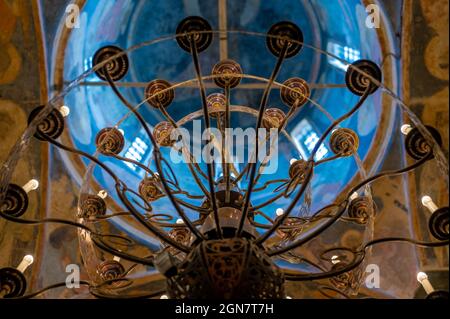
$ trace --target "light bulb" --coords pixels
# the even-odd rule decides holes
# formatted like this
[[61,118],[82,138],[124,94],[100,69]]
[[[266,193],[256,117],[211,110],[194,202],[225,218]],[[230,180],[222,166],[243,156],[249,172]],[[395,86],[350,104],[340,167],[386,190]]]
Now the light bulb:
[[25,255],[20,264],[18,265],[16,269],[22,273],[34,262],[34,259],[32,255]]
[[125,133],[123,129],[118,129],[119,132],[123,135],[125,135]]
[[429,294],[433,292],[434,290],[434,289],[429,280],[427,274],[423,272],[419,272],[417,275],[417,279],[421,284],[423,287],[426,293]]
[[407,124],[405,124],[401,126],[401,130],[402,134],[406,135],[410,134],[409,133],[412,129],[411,125]]
[[286,299],[292,299],[292,297],[288,296],[286,296]]
[[103,199],[105,199],[108,195],[108,193],[104,190],[100,190],[97,195]]
[[422,197],[421,201],[423,206],[424,206],[432,213],[434,213],[437,209],[438,211],[438,206],[434,203],[431,197],[427,195],[426,195]]
[[36,179],[32,179],[29,181],[22,187],[25,192],[28,193],[33,190],[35,190],[39,187],[39,183]]
[[162,295],[161,294],[160,299],[169,299],[167,295]]
[[297,159],[293,158],[290,160],[290,165],[291,165],[297,161]]
[[59,111],[63,117],[67,117],[70,113],[70,108],[68,106],[64,105],[60,107],[59,110]]
[[331,263],[334,264],[334,265],[339,263],[340,261],[338,256],[335,255],[331,257]]
[[277,210],[276,208],[276,215],[278,216],[282,216],[284,214],[284,210],[282,208],[278,208]]
[[350,197],[349,199],[352,201],[360,196],[359,195],[357,192],[353,192]]
[[184,221],[181,219],[177,219],[176,222],[176,224],[184,224]]
[[113,259],[114,261],[119,262],[120,262],[121,258],[117,256],[114,256]]

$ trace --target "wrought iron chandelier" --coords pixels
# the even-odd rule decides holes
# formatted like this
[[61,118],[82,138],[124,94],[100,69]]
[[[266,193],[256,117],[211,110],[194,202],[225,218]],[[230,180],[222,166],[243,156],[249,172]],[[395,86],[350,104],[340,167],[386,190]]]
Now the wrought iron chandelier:
[[[29,116],[29,125],[1,169],[1,217],[9,222],[32,225],[54,222],[78,228],[80,251],[89,280],[81,281],[94,296],[107,298],[144,297],[188,299],[203,298],[287,298],[285,282],[321,282],[317,289],[327,296],[353,298],[363,282],[363,267],[372,247],[390,242],[402,242],[427,248],[449,245],[449,207],[436,205],[428,195],[422,198],[423,205],[430,210],[429,231],[434,239],[393,237],[373,238],[373,224],[377,217],[371,184],[384,178],[405,174],[432,162],[445,182],[447,177],[446,161],[440,149],[441,138],[435,129],[423,126],[396,95],[383,84],[382,70],[375,62],[361,59],[351,63],[305,43],[301,29],[292,22],[282,21],[272,26],[266,34],[243,31],[215,31],[205,19],[193,15],[181,21],[174,35],[150,41],[125,50],[113,45],[101,47],[92,58],[92,68],[78,77],[45,105],[37,107]],[[330,120],[328,127],[315,143],[309,156],[277,161],[287,175],[266,175],[274,144],[283,139],[295,146],[285,127],[297,112],[308,103],[321,108],[311,97],[311,84],[294,74],[282,82],[276,80],[283,63],[306,49],[337,60],[346,66],[345,85],[359,100],[341,116]],[[312,212],[315,171],[326,164],[333,171],[333,162],[349,157],[360,163],[358,152],[359,136],[355,131],[342,125],[367,104],[367,99],[377,95],[387,96],[409,119],[401,130],[404,136],[403,146],[410,158],[404,167],[368,175],[363,166],[359,166],[359,176],[334,192],[326,205]],[[36,220],[27,219],[28,193],[39,186],[33,180],[21,188],[11,180],[12,171],[32,138],[89,161],[80,191],[76,221],[56,218]],[[151,144],[152,158],[148,163],[122,155],[126,143],[120,122],[100,130],[92,141],[96,146],[96,154],[89,154],[62,141],[69,109],[63,100],[90,74],[107,83],[127,111],[127,117],[135,118]],[[166,41],[174,41],[191,57],[195,71],[192,79],[172,84],[169,79],[153,79],[145,86],[143,102],[134,106],[122,93],[119,84],[129,70],[133,52]],[[275,59],[272,73],[267,78],[245,73],[245,65],[230,59],[217,61],[209,74],[203,73],[200,55],[210,47],[214,38],[226,34],[264,42]],[[0,296],[4,298],[31,298],[67,283],[55,284],[38,291],[28,291],[24,272],[33,259],[28,255],[17,268],[9,267],[0,269]],[[231,119],[248,115],[257,134],[240,145],[253,150],[240,169],[228,146],[230,130],[240,125]],[[191,83],[198,89],[201,107],[177,122],[172,115],[179,111],[170,107],[177,96],[177,89]],[[205,126],[207,139],[199,146],[212,145],[203,155],[204,164],[193,158],[192,143],[179,130],[197,119]],[[233,91],[244,81],[263,83],[265,87],[257,107],[233,104]],[[346,247],[319,240],[324,233],[350,228],[363,235],[357,245]],[[110,167],[104,159],[115,159],[144,172],[146,176],[137,184],[130,184],[123,180],[117,170]],[[161,243],[157,248],[138,241],[121,227],[122,223],[135,225]],[[152,126],[138,110],[146,106],[160,113],[164,120]],[[430,298],[446,298],[447,292],[432,289],[425,275],[419,277]],[[281,100],[288,111],[269,106],[270,95],[275,87],[279,91]],[[95,182],[95,170],[101,170],[113,181],[108,188]],[[180,172],[190,175],[197,185],[196,193],[178,178]],[[165,279],[165,286],[152,285],[156,275],[140,275],[156,269]],[[315,157],[325,142],[333,154],[319,160]],[[288,200],[287,205],[269,213],[266,208],[282,200]],[[175,167],[170,154],[178,154],[184,161]],[[304,264],[303,270],[290,269],[285,263]],[[160,201],[168,203],[162,210],[153,208]],[[269,197],[261,203],[255,199],[262,193]],[[206,82],[213,86],[214,93],[207,94]]]

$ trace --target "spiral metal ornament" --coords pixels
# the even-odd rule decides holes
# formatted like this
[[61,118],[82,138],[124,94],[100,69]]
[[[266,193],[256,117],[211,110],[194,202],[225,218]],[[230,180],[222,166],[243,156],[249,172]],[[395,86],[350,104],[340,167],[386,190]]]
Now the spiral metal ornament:
[[437,239],[442,241],[449,239],[449,207],[443,207],[436,210],[431,216],[429,220],[429,228],[432,235]]
[[[413,159],[418,160],[422,159],[429,154],[433,150],[430,144],[422,134],[417,128],[413,128],[407,135],[405,139],[405,147],[407,152]],[[433,127],[429,126],[425,126],[426,128],[433,137],[440,148],[442,145],[442,139],[439,132]]]
[[261,251],[259,247],[252,242],[241,238],[232,238],[221,240],[211,240],[203,241],[194,248],[180,265],[177,274],[167,279],[167,290],[171,298],[184,299],[208,298],[215,299],[280,299],[285,297],[283,284],[284,280],[283,274],[270,258]]
[[[163,107],[165,108],[171,104],[174,98],[175,94],[173,87],[172,89],[170,83],[164,80],[157,79],[150,82],[147,86],[145,90],[145,97],[150,105],[155,108]],[[164,91],[165,92],[160,93],[158,92]],[[152,98],[150,97],[155,96]]]
[[164,196],[164,193],[160,190],[159,185],[160,183],[159,178],[155,177],[146,177],[140,182],[139,186],[138,191],[142,198],[149,202],[155,201],[156,200]]
[[7,267],[0,269],[0,292],[5,292],[2,298],[13,298],[23,296],[26,290],[27,285],[25,276],[18,270],[14,268]]
[[310,96],[310,88],[307,82],[300,78],[290,78],[284,82],[280,90],[280,96],[282,100],[287,106],[291,107],[295,105],[298,107],[302,106],[307,103]]
[[227,59],[219,62],[214,66],[212,71],[212,75],[220,75],[220,77],[214,77],[214,81],[216,85],[222,88],[233,88],[239,85],[241,79],[240,75],[242,74],[242,70],[240,65],[233,60]]
[[355,222],[359,224],[366,224],[372,214],[372,210],[374,210],[374,203],[369,197],[365,196],[361,196],[352,200],[349,205],[348,210],[348,214],[351,219]]
[[[60,112],[56,109],[53,109],[42,121],[38,123],[34,137],[42,141],[46,141],[44,136],[48,137],[52,139],[57,139],[61,135],[64,130],[64,118]],[[39,106],[33,109],[28,118],[28,123],[29,125],[32,121],[40,112],[46,106]]]
[[373,94],[379,88],[379,84],[375,84],[370,78],[365,75],[366,74],[370,76],[379,82],[383,81],[382,80],[382,73],[378,65],[373,62],[369,60],[358,60],[351,64],[347,69],[345,78],[346,84],[349,90],[353,93],[357,95],[362,96],[366,91],[369,87],[369,94]]
[[[168,232],[169,237],[173,239],[177,242],[187,246],[191,243],[191,234],[190,230],[186,227],[175,227]],[[169,246],[165,244],[164,246],[169,247],[167,248],[169,252],[169,253],[176,257],[183,258],[185,257],[185,253],[180,252],[179,250],[171,246]]]
[[[304,221],[301,219],[297,217],[287,217],[281,226],[277,229],[277,233],[283,240],[288,241],[296,239],[301,233],[303,229]],[[276,222],[283,216],[278,216],[275,221]]]
[[333,131],[330,138],[330,148],[334,153],[343,157],[351,156],[357,152],[359,145],[359,139],[357,134],[353,130],[346,128],[340,128]]
[[[303,46],[303,34],[299,27],[293,23],[288,21],[283,21],[273,25],[268,32],[268,36],[266,38],[266,44],[270,52],[277,57],[279,57],[286,42],[289,41],[288,48],[284,58],[289,58],[294,56],[299,53]],[[300,42],[301,43],[296,43],[288,40]]]
[[123,150],[125,142],[123,134],[119,130],[115,128],[105,128],[98,132],[95,142],[97,148],[100,153],[105,155],[118,154]]
[[5,214],[15,217],[19,217],[23,215],[26,211],[28,207],[28,203],[29,203],[27,194],[22,187],[15,184],[9,184],[7,190],[4,200],[2,204],[1,211]]
[[[101,279],[103,281],[107,281],[117,279],[122,277],[125,272],[125,269],[121,263],[117,261],[113,260],[106,260],[97,266],[97,273]],[[113,282],[111,284],[116,286],[122,284],[119,282]]]
[[79,211],[79,218],[94,218],[106,215],[106,210],[107,208],[104,199],[97,195],[89,194],[82,194],[81,201]]
[[163,121],[159,123],[154,127],[153,135],[155,139],[159,146],[165,147],[169,147],[173,146],[176,141],[171,138],[171,133],[173,132],[174,128],[171,123],[166,121]]
[[[123,78],[126,74],[129,68],[129,62],[128,58],[126,54],[122,54],[122,55],[108,62],[102,67],[95,71],[96,75],[102,80],[107,81],[107,78],[105,72],[105,68],[108,73],[112,81],[117,81]],[[114,46],[105,46],[96,52],[93,58],[93,67],[109,59],[113,56],[120,53],[124,52],[124,50],[118,47]]]
[[266,109],[264,113],[263,118],[262,126],[267,129],[275,128],[279,128],[286,117],[285,113],[281,110],[277,108],[268,108],[270,109]]
[[290,165],[289,172],[289,177],[292,179],[296,178],[298,182],[298,183],[302,183],[305,181],[309,168],[308,162],[302,159],[301,159],[294,162]]
[[207,96],[207,106],[211,117],[217,117],[225,112],[226,104],[226,98],[224,94],[218,93],[214,93]]
[[[355,269],[335,276],[329,279],[333,286],[339,290],[344,292],[351,290],[356,290],[358,287],[361,280],[362,274],[360,269],[356,268]],[[347,264],[344,262],[340,262],[332,266],[332,271],[338,270],[344,268]]]
[[[207,49],[211,43],[213,38],[212,29],[208,21],[201,17],[197,16],[191,16],[182,20],[179,24],[176,30],[177,35],[176,40],[179,46],[184,50],[191,53],[191,43],[189,38],[193,35],[196,46],[198,52],[201,52]],[[187,33],[194,33],[195,34],[189,34]]]

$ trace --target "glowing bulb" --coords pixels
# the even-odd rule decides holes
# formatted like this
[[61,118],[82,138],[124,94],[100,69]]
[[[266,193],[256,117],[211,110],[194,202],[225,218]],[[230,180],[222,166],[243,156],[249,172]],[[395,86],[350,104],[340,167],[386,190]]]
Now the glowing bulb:
[[334,264],[334,265],[339,263],[340,261],[338,256],[335,255],[331,257],[331,263]]
[[60,107],[59,110],[59,111],[63,117],[67,117],[70,113],[70,108],[67,106],[64,105]]
[[113,259],[114,261],[119,262],[120,262],[121,258],[117,256],[114,256]]
[[123,136],[125,133],[123,129],[118,129],[118,130]]
[[418,281],[423,287],[426,293],[429,294],[433,292],[434,290],[434,289],[429,280],[427,274],[423,272],[419,272],[417,275],[417,279]]
[[282,208],[278,208],[277,210],[276,208],[276,215],[278,216],[282,216],[284,214],[284,210]]
[[421,200],[423,206],[424,206],[432,213],[434,213],[438,208],[439,207],[435,204],[430,196],[424,195]]
[[297,159],[293,158],[290,160],[290,165],[291,165],[297,161]]
[[286,299],[292,299],[292,297],[288,296],[286,296]]
[[32,179],[29,181],[22,187],[26,193],[28,193],[33,190],[35,190],[39,187],[39,183],[36,179]]
[[349,198],[351,201],[352,201],[360,196],[359,195],[357,192],[353,192]]
[[176,222],[176,224],[184,224],[184,221],[181,219],[177,219]]
[[409,133],[412,129],[411,125],[407,124],[405,124],[401,126],[401,130],[402,134],[406,135],[410,134]]
[[20,264],[18,265],[16,269],[22,273],[34,262],[34,259],[32,255],[25,255]]
[[97,195],[103,199],[105,199],[108,195],[108,193],[104,190],[100,190]]
[[162,295],[161,294],[160,299],[169,299],[167,295]]

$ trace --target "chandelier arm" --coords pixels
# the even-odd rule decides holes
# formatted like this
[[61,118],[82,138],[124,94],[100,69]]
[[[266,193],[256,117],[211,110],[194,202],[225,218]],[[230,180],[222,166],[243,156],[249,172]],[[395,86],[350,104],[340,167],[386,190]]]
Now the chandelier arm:
[[356,191],[360,188],[373,181],[386,176],[392,176],[401,174],[412,170],[422,165],[433,158],[433,153],[431,150],[428,154],[418,161],[404,168],[397,170],[390,170],[383,172],[380,173],[368,178],[355,186],[347,193],[347,198],[348,198]]
[[177,199],[177,200],[179,204],[196,211],[200,214],[206,215],[208,214],[210,210],[206,208],[202,208],[202,207],[191,204],[182,200],[178,198]]
[[[150,298],[155,297],[162,294],[162,293],[166,292],[166,289],[164,288],[148,293],[145,293],[137,295],[114,294],[106,294],[99,291],[95,291],[96,287],[90,287],[90,293],[96,297],[98,298],[107,299],[137,299]],[[114,281],[118,281],[117,279]]]
[[370,83],[367,87],[364,93],[359,100],[351,110],[345,114],[334,121],[321,136],[317,142],[316,143],[313,150],[310,155],[309,160],[313,160],[315,155],[325,139],[328,135],[335,127],[348,118],[354,114],[363,104],[366,100],[370,94],[372,87],[372,83]]
[[102,250],[107,252],[113,255],[129,261],[137,263],[148,266],[154,266],[153,257],[149,259],[147,258],[142,258],[137,256],[131,255],[120,250],[116,249],[110,245],[106,243],[100,238],[96,236],[92,236],[92,240],[95,246],[96,246]]
[[299,200],[303,194],[312,178],[313,166],[312,162],[307,162],[309,163],[308,172],[303,183],[298,192],[286,210],[285,210],[283,215],[277,220],[275,222],[269,230],[254,241],[257,244],[261,244],[271,236],[275,232],[277,228],[283,224],[283,223],[288,217]]
[[250,208],[250,211],[253,211],[258,210],[274,202],[279,199],[279,198],[284,197],[284,192],[283,192],[276,195],[272,198],[264,202],[263,203],[256,206]]
[[259,133],[258,131],[261,126],[268,98],[272,85],[276,78],[287,53],[288,48],[290,44],[290,41],[285,41],[284,44],[271,75],[263,94],[260,104],[256,127],[255,144],[255,163],[250,163],[250,174],[248,188],[245,194],[245,199],[244,204],[242,208],[242,214],[239,222],[239,226],[235,234],[235,238],[241,236],[246,219],[247,219],[250,203],[251,194],[254,186],[254,181],[256,172],[257,160],[259,149]]
[[[176,201],[165,178],[161,163],[161,154],[158,146],[147,124],[143,118],[122,95],[115,85],[106,67],[104,67],[103,71],[110,86],[116,95],[130,111],[132,111],[146,132],[154,148],[154,154],[156,166],[165,192],[177,212],[183,220],[186,225],[197,238],[204,240],[205,238],[192,224]],[[120,191],[119,186],[116,182],[116,191],[119,196],[124,203],[130,211],[140,222],[157,236],[173,246],[185,252],[190,250],[184,245],[181,246],[175,241],[170,238],[154,227],[146,223],[142,216],[135,209],[124,195]],[[169,167],[171,166],[167,163]]]
[[[51,143],[60,148],[70,152],[79,154],[88,158],[96,163],[109,173],[116,183],[116,189],[121,200],[123,201],[123,197],[120,193],[118,187],[122,182],[118,179],[116,175],[112,172],[110,168],[105,165],[100,161],[96,158],[84,152],[63,145],[49,137],[45,135],[42,136]],[[161,238],[165,238],[164,241],[169,240],[169,243],[174,242],[172,243],[178,244],[168,237],[164,235],[157,229],[150,225],[148,225],[141,215],[137,212],[127,199],[127,203],[124,203],[130,211],[133,216],[142,224],[147,228],[154,234]],[[179,250],[190,251],[187,247]],[[159,152],[155,152],[154,154],[159,154]]]
[[[331,271],[318,274],[301,274],[285,273],[285,279],[292,281],[306,281],[324,279],[336,276],[342,274],[351,270],[355,268],[360,265],[365,257],[365,250],[371,246],[382,243],[391,242],[400,242],[407,243],[426,248],[439,247],[449,245],[449,240],[438,242],[430,242],[418,241],[411,238],[393,237],[384,238],[373,240],[366,243],[362,249],[356,252],[344,247],[338,247],[329,249],[324,252],[333,250],[344,249],[347,251],[351,251],[354,256],[353,260],[347,265],[334,271]],[[361,257],[357,257],[355,256],[363,256]]]
[[319,212],[327,208],[336,207],[340,207],[340,211],[332,217],[315,231],[303,238],[289,245],[282,248],[273,250],[269,250],[267,254],[270,256],[274,256],[296,248],[302,245],[315,237],[324,231],[343,215],[348,202],[348,199],[356,190],[373,181],[386,176],[393,176],[408,172],[415,169],[423,164],[431,158],[433,152],[430,152],[428,156],[426,156],[420,160],[413,164],[401,169],[397,170],[388,171],[373,176],[360,183],[351,189],[346,198],[338,204],[333,204],[323,207]]
[[87,226],[83,224],[68,220],[55,218],[37,219],[39,220],[33,219],[27,219],[19,218],[6,214],[1,211],[0,212],[0,216],[5,219],[12,222],[21,224],[30,225],[36,225],[48,223],[53,223],[62,224],[75,227],[82,229],[91,233],[95,233]]
[[353,252],[353,260],[341,268],[329,271],[318,273],[309,273],[295,274],[284,271],[285,275],[285,279],[289,281],[308,281],[325,279],[337,276],[352,270],[359,266],[364,260],[365,256],[365,251],[359,251],[357,252]]
[[[298,105],[300,101],[301,100],[297,99],[296,100],[293,105],[289,110],[286,116],[282,121],[280,125],[277,129],[277,133],[280,134],[284,129],[287,124],[288,120],[294,115],[298,108]],[[259,179],[264,171],[265,167],[265,164],[269,161],[272,156],[272,152],[270,150],[269,155],[265,155],[265,157],[262,162],[260,168],[262,167],[264,169],[259,169],[254,183],[255,185],[258,183]],[[266,143],[269,138],[270,137],[266,136],[265,141]],[[271,148],[273,145],[272,143]],[[272,142],[275,143],[275,141]]]
[[[15,300],[26,299],[30,299],[39,295],[47,291],[58,288],[67,286],[67,285],[66,281],[54,284],[53,284],[43,288],[35,292],[30,293],[19,297],[15,297],[7,298],[8,299]],[[91,284],[91,283],[87,281],[81,279],[78,283],[81,285],[89,286],[90,288]]]
[[[173,119],[164,107],[163,107],[159,101],[158,102],[158,107],[165,117],[171,124],[174,128],[178,129],[179,127],[176,121],[173,120]],[[195,163],[193,155],[186,146],[184,139],[182,139],[183,145],[183,149],[187,154],[189,158],[187,161],[188,167],[189,165],[190,170],[193,175],[195,174],[195,170],[191,169],[192,163]],[[200,174],[202,176],[207,179],[207,175],[202,171],[198,165],[194,165],[194,166]],[[194,176],[194,177],[197,183],[202,188],[203,185],[199,182],[199,179]],[[208,196],[207,191],[204,195]]]
[[316,163],[315,161],[315,166],[317,166],[324,163],[331,161],[332,161],[341,157],[341,155],[340,154],[336,154],[332,156],[318,161]]
[[253,189],[253,192],[258,192],[266,189],[270,184],[279,183],[285,183],[289,180],[285,179],[273,179],[275,180],[270,180],[264,183],[261,187]]
[[225,155],[225,145],[228,146],[228,143],[224,143],[231,137],[225,135],[227,129],[231,129],[231,122],[230,99],[230,88],[227,84],[224,89],[225,101],[225,125],[223,137],[222,142],[222,147],[225,159],[224,168],[225,186],[225,202],[228,203],[230,202],[231,178],[230,173],[231,169],[229,161],[231,160],[228,151]]
[[[209,130],[210,128],[210,118],[207,103],[205,87],[204,86],[199,63],[198,58],[198,53],[195,39],[193,35],[189,35],[189,40],[191,53],[196,74],[199,85],[201,98],[202,101],[203,113],[206,129]],[[212,164],[209,159],[209,155],[208,153],[207,163],[207,167],[208,179],[210,198],[211,198],[210,202],[212,207],[215,224],[217,233],[219,238],[222,239],[223,237],[222,230],[220,227],[220,221],[218,211],[218,207],[216,199],[215,188],[215,183],[213,177],[213,168]]]
[[[129,201],[125,194],[126,188],[122,190],[120,189],[118,184],[116,184],[116,191],[119,197],[124,204],[130,211],[135,218],[151,232],[156,236],[165,242],[174,247],[186,253],[190,251],[190,248],[176,241],[170,237],[162,230],[154,226],[150,223],[148,223],[144,216],[141,215]],[[190,220],[186,217],[183,211],[177,209],[177,211],[181,211],[180,217],[184,220],[188,220],[185,223],[188,228],[195,234],[199,231],[192,225]],[[177,208],[179,208],[178,202],[177,204],[175,200],[172,201],[175,202]],[[203,240],[203,236],[196,236],[199,238]]]

